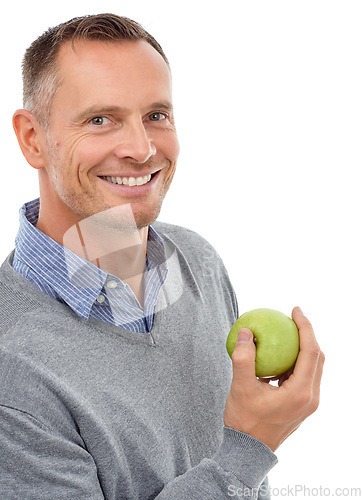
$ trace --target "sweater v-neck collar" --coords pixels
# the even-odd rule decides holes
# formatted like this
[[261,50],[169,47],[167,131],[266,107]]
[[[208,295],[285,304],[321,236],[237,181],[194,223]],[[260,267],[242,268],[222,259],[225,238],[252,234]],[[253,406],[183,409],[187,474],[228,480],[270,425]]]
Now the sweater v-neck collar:
[[[11,313],[7,312],[14,318],[14,324],[21,315],[30,314],[38,310],[42,311],[48,309],[50,315],[69,316],[73,316],[74,321],[80,326],[83,324],[95,330],[112,334],[126,336],[128,340],[146,344],[154,347],[158,341],[158,335],[156,340],[153,332],[154,328],[148,334],[143,334],[133,332],[123,327],[113,325],[91,317],[87,319],[80,318],[68,305],[56,300],[44,293],[13,269],[12,264],[15,250],[13,250],[0,267],[0,283],[2,281],[1,292],[4,296],[4,301],[9,300],[9,305],[12,309]],[[177,254],[175,251],[168,257],[169,272],[166,280],[160,292],[155,311],[155,328],[159,321],[158,314],[164,311],[181,296],[183,290],[181,273],[178,260]],[[14,294],[10,301],[9,294]]]

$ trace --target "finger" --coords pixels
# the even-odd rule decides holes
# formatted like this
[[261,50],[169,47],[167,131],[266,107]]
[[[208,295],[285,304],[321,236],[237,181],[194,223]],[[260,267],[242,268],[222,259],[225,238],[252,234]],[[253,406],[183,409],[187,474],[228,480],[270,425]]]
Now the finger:
[[315,381],[316,387],[320,387],[323,371],[325,360],[325,356],[323,352],[321,350],[315,377]]
[[279,388],[286,380],[288,380],[291,375],[293,374],[295,364],[290,369],[285,372],[279,377],[278,384]]
[[303,383],[304,387],[309,380],[311,386],[313,383],[315,374],[318,364],[319,357],[321,352],[313,331],[312,326],[307,318],[303,314],[299,307],[293,308],[292,317],[298,327],[300,340],[300,350],[294,369],[293,375],[293,380],[295,380],[299,383]]
[[255,370],[255,361],[256,349],[253,340],[253,335],[250,330],[243,328],[238,333],[238,338],[232,355],[233,371],[233,382],[235,382],[239,390],[246,392],[254,386],[256,381]]
[[325,360],[325,356],[323,352],[320,353],[320,354],[318,363],[314,379],[313,388],[314,397],[318,405],[319,402],[320,394],[321,378],[322,380],[323,371]]

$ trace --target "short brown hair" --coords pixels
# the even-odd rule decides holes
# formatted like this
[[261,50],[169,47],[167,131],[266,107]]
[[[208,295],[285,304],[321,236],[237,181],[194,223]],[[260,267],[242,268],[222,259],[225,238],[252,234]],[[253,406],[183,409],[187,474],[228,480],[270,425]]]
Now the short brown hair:
[[50,110],[53,98],[60,84],[60,77],[57,65],[57,56],[60,48],[65,42],[86,39],[113,42],[128,40],[144,40],[159,52],[169,67],[169,62],[159,43],[138,23],[128,18],[110,14],[98,14],[74,18],[55,27],[50,28],[34,41],[26,51],[23,61],[23,102],[24,108],[32,112],[38,121],[46,128],[49,124]]

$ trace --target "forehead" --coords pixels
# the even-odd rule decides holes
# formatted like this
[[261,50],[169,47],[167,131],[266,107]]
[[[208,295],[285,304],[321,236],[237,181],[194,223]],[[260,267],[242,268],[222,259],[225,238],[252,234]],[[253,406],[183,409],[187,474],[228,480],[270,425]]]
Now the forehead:
[[141,98],[155,100],[167,98],[171,101],[171,77],[169,69],[163,58],[150,44],[143,40],[131,41],[114,41],[110,42],[82,40],[76,41],[73,45],[69,42],[65,43],[60,49],[57,60],[61,83],[58,94],[60,99],[65,97],[69,100],[80,101],[108,95],[109,98],[120,98],[124,99]]

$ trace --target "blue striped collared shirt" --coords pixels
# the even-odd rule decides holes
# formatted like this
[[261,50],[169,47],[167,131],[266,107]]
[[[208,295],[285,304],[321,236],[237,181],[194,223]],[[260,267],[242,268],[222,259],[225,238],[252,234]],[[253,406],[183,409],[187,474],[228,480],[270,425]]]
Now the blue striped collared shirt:
[[141,306],[131,288],[119,278],[110,274],[72,252],[49,237],[36,228],[39,212],[39,198],[23,205],[20,211],[20,226],[15,242],[15,251],[13,263],[13,268],[42,291],[53,298],[70,306],[78,316],[84,319],[91,317],[135,332],[146,333],[151,331],[154,311],[160,289],[166,278],[168,271],[162,239],[153,228],[149,225],[146,259],[144,274],[144,307]]

